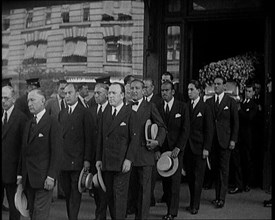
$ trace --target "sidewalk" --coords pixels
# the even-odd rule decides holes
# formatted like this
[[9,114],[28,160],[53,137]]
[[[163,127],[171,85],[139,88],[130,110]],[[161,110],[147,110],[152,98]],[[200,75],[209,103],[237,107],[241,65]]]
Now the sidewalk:
[[[271,195],[266,193],[260,189],[253,189],[249,192],[245,192],[233,195],[227,195],[225,206],[221,209],[215,209],[211,203],[215,194],[214,189],[208,190],[203,190],[201,204],[199,212],[197,215],[191,215],[189,212],[185,211],[185,207],[188,206],[189,200],[189,193],[187,184],[182,182],[181,191],[180,207],[177,219],[185,219],[183,220],[192,219],[271,219],[272,217],[271,212],[272,208],[263,207],[263,201],[271,198]],[[90,220],[94,219],[94,213],[95,207],[94,200],[87,193],[83,193],[82,202],[78,220]],[[50,220],[67,220],[65,204],[65,200],[57,200],[55,197],[55,200],[51,207]],[[156,204],[156,206],[150,209],[150,219],[157,219],[161,220],[162,216],[166,214],[166,208],[165,204]],[[161,183],[157,182],[155,191],[156,199],[160,198],[162,194]],[[2,212],[2,220],[8,220],[8,212]],[[134,219],[134,215],[130,215],[126,219]],[[21,217],[22,220],[27,220],[28,218]]]

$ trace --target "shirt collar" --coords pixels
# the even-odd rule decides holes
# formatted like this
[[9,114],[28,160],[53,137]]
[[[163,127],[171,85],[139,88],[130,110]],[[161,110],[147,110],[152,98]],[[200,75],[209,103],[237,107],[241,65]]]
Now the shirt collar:
[[[14,108],[14,105],[13,105],[7,110],[8,111],[4,110],[4,114],[6,112],[7,112],[7,120],[9,120],[11,114]],[[4,115],[3,113],[3,118],[4,120]]]
[[224,92],[222,92],[222,93],[218,95],[217,93],[215,97],[215,102],[217,100],[217,96],[219,96],[219,103],[220,103],[224,96]]
[[168,103],[165,101],[164,109],[166,109],[166,108],[167,103],[170,111],[172,107],[174,102],[174,97],[172,97],[172,98]]
[[195,107],[199,101],[200,99],[199,95],[195,100],[192,101],[194,101],[193,104],[193,108],[195,108]]
[[41,111],[36,115],[35,114],[36,118],[36,122],[39,123],[40,119],[42,118],[46,111],[45,108]]
[[153,93],[147,97],[147,101],[150,102],[151,98],[152,100],[153,94]]
[[70,109],[71,107],[71,114],[73,112],[78,103],[78,101],[73,105],[69,106]]
[[115,108],[116,110],[116,115],[117,115],[123,106],[124,103],[122,102],[121,104],[116,107],[112,106],[112,115],[114,111]]
[[99,103],[97,107],[97,113],[99,110],[100,106],[102,106],[102,111],[103,113],[108,103],[108,101],[107,101],[101,105]]

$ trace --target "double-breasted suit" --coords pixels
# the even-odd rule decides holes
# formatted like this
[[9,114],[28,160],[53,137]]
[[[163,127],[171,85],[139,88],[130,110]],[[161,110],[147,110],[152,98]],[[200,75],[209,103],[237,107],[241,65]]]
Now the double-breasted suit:
[[200,97],[194,109],[190,101],[188,104],[188,106],[190,117],[190,132],[186,149],[185,154],[184,160],[186,163],[186,168],[189,186],[190,196],[190,208],[193,209],[199,210],[201,193],[204,177],[206,165],[206,159],[203,158],[203,150],[210,152],[212,144],[213,134],[213,121],[211,111],[209,106]]
[[81,171],[83,167],[84,161],[91,161],[93,157],[94,139],[93,127],[94,125],[91,115],[85,107],[84,107],[78,102],[75,107],[75,108],[71,114],[69,114],[67,109],[62,110],[59,114],[58,118],[63,130],[62,134],[63,142],[62,148],[63,150],[62,162],[61,171],[61,183],[65,194],[65,198],[66,202],[67,212],[69,219],[77,219],[79,211],[81,200],[81,194],[78,190],[78,179]]
[[231,97],[227,94],[224,93],[224,95],[218,106],[217,112],[215,109],[215,96],[212,97],[206,100],[206,102],[210,107],[213,117],[214,128],[214,132],[213,147],[211,156],[212,160],[212,166],[214,174],[216,177],[216,185],[215,189],[216,193],[216,200],[220,200],[224,201],[227,191],[228,184],[229,166],[229,162],[231,151],[229,148],[230,141],[234,141],[236,143],[238,139],[239,125],[239,121],[237,105],[236,101]]
[[10,219],[20,219],[20,214],[15,207],[14,201],[14,197],[16,192],[17,171],[20,155],[21,155],[22,139],[27,118],[22,112],[14,108],[13,108],[8,121],[6,125],[2,125],[2,185],[2,193],[5,187],[6,191],[6,194],[9,205],[9,211]]
[[49,211],[52,197],[52,190],[49,191],[44,189],[44,183],[47,177],[53,178],[55,180],[57,178],[60,166],[61,150],[62,143],[61,134],[61,129],[57,119],[50,115],[45,111],[39,122],[34,127],[33,131],[31,131],[31,126],[32,120],[27,122],[23,137],[22,152],[21,163],[19,163],[18,174],[22,176],[22,180],[23,188],[27,189],[29,207],[32,219],[48,219]]
[[153,103],[148,102],[143,99],[138,107],[137,111],[133,111],[132,115],[133,125],[133,130],[134,134],[132,144],[136,147],[137,151],[134,159],[131,180],[131,187],[133,182],[133,186],[138,183],[137,189],[130,192],[132,198],[137,201],[137,206],[136,219],[147,219],[149,213],[151,192],[151,180],[152,168],[155,163],[155,158],[154,151],[148,149],[146,145],[145,132],[145,125],[147,120],[151,119],[152,123],[156,123],[158,126],[158,133],[156,139],[161,147],[165,139],[166,131],[166,127],[156,107]]
[[178,212],[180,193],[181,172],[183,167],[183,157],[185,149],[189,134],[189,129],[190,125],[188,108],[186,104],[175,99],[174,100],[173,104],[169,112],[168,121],[165,116],[164,107],[165,103],[163,102],[158,108],[162,117],[165,122],[167,129],[166,139],[165,140],[162,147],[160,149],[162,153],[166,151],[173,151],[176,147],[180,149],[178,156],[179,164],[177,171],[173,175],[169,177],[162,177],[164,195],[168,210],[167,209],[167,213],[173,216],[177,216]]
[[99,123],[99,128],[97,148],[96,159],[98,161],[102,161],[102,169],[105,185],[106,185],[109,208],[112,219],[124,219],[125,217],[127,205],[127,198],[130,174],[130,172],[122,173],[122,167],[125,159],[133,162],[136,151],[136,146],[130,144],[131,140],[132,125],[131,120],[131,112],[132,114],[131,106],[123,104],[123,105],[113,120],[112,117],[112,108],[106,108]]

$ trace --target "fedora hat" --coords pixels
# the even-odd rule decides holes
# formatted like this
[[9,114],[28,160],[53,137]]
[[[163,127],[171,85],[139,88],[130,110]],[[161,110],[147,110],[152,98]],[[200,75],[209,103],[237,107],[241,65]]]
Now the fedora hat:
[[163,153],[162,152],[161,156],[157,162],[157,170],[160,175],[164,177],[168,177],[173,175],[176,171],[178,167],[178,158],[172,158],[171,155],[172,152],[171,151],[167,151]]
[[29,217],[29,210],[27,208],[28,203],[27,200],[25,193],[23,192],[23,188],[22,184],[19,184],[17,187],[17,188],[14,199],[16,209],[21,213],[21,215],[25,217]]
[[100,186],[105,193],[106,191],[106,187],[103,181],[102,174],[100,169],[98,169],[98,172],[93,176],[92,181],[95,187],[99,188]]
[[84,168],[83,168],[79,176],[78,185],[78,189],[80,193],[85,192],[86,189],[92,189],[92,184],[93,176],[89,171],[85,171]]
[[145,136],[146,140],[151,139],[155,140],[158,132],[158,128],[157,124],[152,124],[152,122],[149,118],[146,122],[145,127]]

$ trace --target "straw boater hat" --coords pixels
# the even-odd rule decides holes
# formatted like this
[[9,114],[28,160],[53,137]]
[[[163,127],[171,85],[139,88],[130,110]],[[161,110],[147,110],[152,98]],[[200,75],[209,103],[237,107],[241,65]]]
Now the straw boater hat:
[[172,158],[171,155],[172,152],[171,151],[167,151],[163,153],[162,152],[161,156],[157,162],[157,170],[160,175],[164,177],[168,177],[173,175],[176,171],[178,167],[178,158]]
[[80,174],[78,182],[78,189],[80,193],[87,191],[85,190],[88,189],[92,189],[92,185],[93,175],[87,171],[83,170],[85,169],[83,168]]
[[155,140],[158,132],[158,128],[157,124],[152,124],[152,122],[149,118],[146,122],[145,127],[145,138],[146,140],[151,139]]
[[102,174],[100,169],[98,169],[98,172],[93,176],[93,180],[92,181],[95,187],[99,188],[100,186],[105,193],[106,191],[106,187],[103,181]]
[[27,208],[27,204],[28,204],[26,196],[24,192],[23,193],[23,189],[22,184],[19,184],[16,191],[14,199],[16,209],[20,212],[22,216],[27,217],[29,217],[29,210]]

